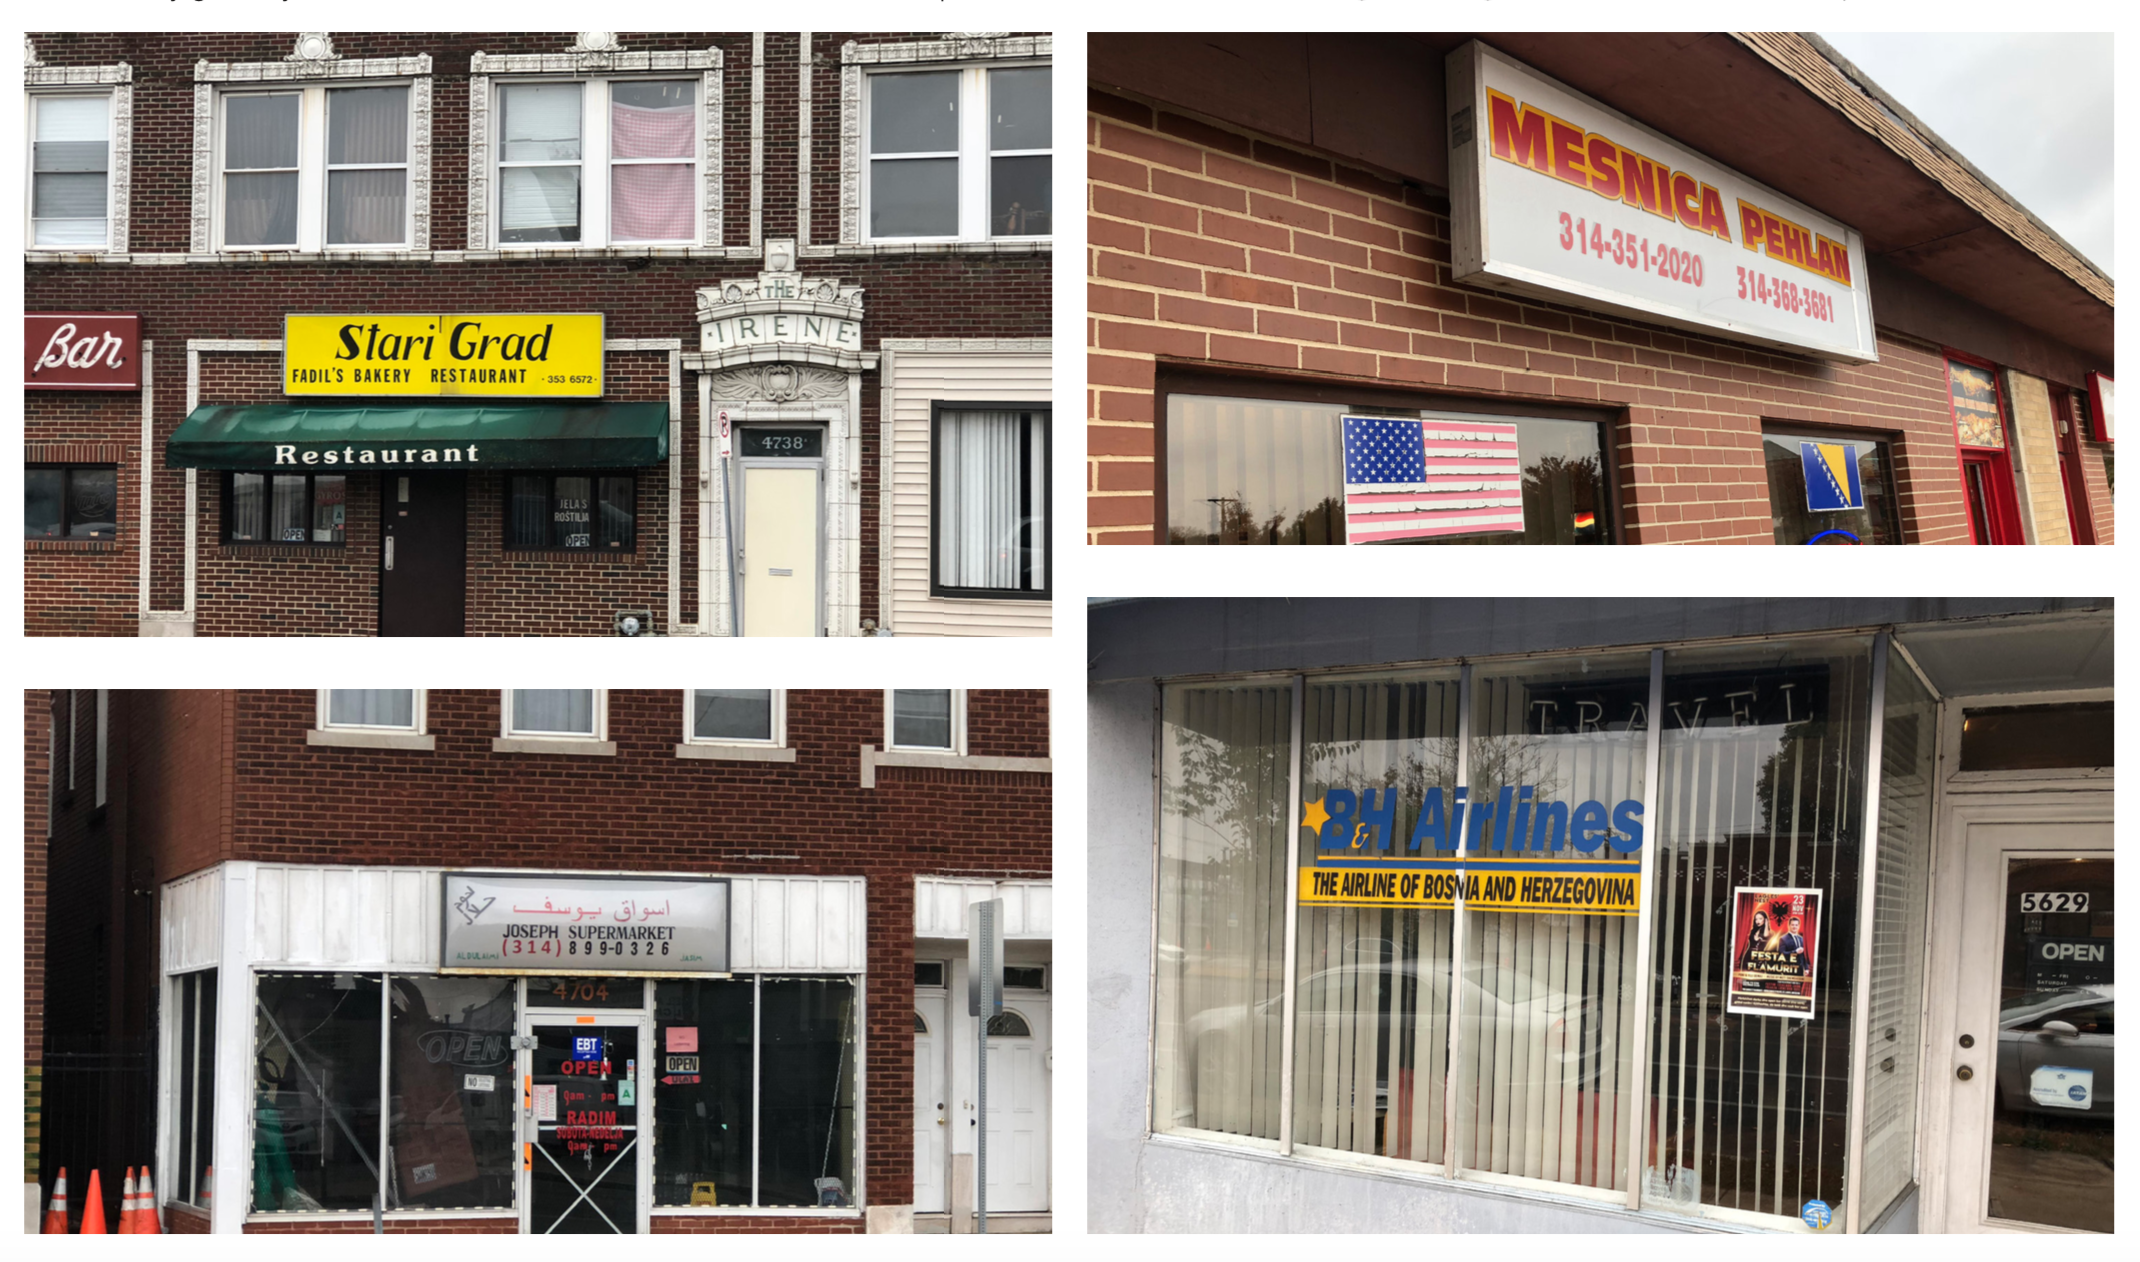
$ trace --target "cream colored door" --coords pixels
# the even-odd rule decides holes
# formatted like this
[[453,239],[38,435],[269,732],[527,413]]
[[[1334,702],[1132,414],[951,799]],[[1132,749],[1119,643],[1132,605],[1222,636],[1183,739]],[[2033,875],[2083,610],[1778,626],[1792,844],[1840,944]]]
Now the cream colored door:
[[747,636],[813,636],[818,634],[819,549],[819,469],[813,466],[745,464],[743,472],[742,587],[743,633]]
[[1963,806],[1950,859],[1959,894],[1944,945],[1952,952],[1948,995],[1935,995],[1929,1106],[1944,1111],[1944,1141],[1926,1156],[1945,1165],[1933,1174],[1944,1185],[1926,1229],[1953,1232],[2070,1230],[2110,1232],[2114,1199],[2111,1037],[2114,993],[2109,974],[2114,890],[2111,825],[2070,808],[2038,821],[2018,821],[2012,808],[1972,820]]

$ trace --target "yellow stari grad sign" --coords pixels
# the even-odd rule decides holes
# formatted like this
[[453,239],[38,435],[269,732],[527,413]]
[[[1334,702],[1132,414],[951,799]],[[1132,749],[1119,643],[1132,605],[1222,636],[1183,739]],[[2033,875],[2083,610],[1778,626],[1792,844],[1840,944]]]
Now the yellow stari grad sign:
[[1299,899],[1302,905],[1377,906],[1451,909],[1461,900],[1471,910],[1488,911],[1633,916],[1639,911],[1640,877],[1636,864],[1623,873],[1544,870],[1547,865],[1487,861],[1459,870],[1400,869],[1393,866],[1319,866],[1301,869]]
[[370,397],[463,395],[476,396],[596,397],[602,394],[604,316],[597,314],[356,315],[288,315],[285,319],[283,386],[285,394]]

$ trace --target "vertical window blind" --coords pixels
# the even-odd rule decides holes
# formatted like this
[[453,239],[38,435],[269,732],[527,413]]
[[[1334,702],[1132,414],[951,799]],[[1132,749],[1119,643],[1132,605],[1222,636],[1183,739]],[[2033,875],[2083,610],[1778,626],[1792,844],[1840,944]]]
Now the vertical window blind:
[[[1453,913],[1445,909],[1302,906],[1299,911],[1294,1070],[1294,1143],[1437,1164],[1443,1160]],[[1455,671],[1432,674],[1306,682],[1303,700],[1303,798],[1312,801],[1331,788],[1394,791],[1400,805],[1394,833],[1401,842],[1409,836],[1426,788],[1454,789],[1457,779],[1459,680]],[[1296,829],[1303,866],[1314,863],[1315,833]]]
[[1282,683],[1167,688],[1163,713],[1157,927],[1159,967],[1155,1007],[1154,1126],[1160,1130],[1194,1129],[1276,1141],[1280,1127],[1286,891],[1290,801],[1292,688]]
[[224,167],[225,173],[224,210],[226,243],[231,246],[289,246],[297,244],[301,105],[298,93],[257,94],[225,97]]
[[[1655,926],[1651,1078],[1652,1134],[1646,1161],[1644,1205],[1685,1211],[1704,1206],[1794,1217],[1809,1198],[1841,1205],[1846,1154],[1853,963],[1869,716],[1870,640],[1857,638],[1800,645],[1767,644],[1666,654],[1655,887],[1647,892]],[[1731,969],[1733,888],[1743,886],[1825,890],[1813,963],[1816,1001],[1811,1019],[1727,1014],[1725,1000]]]
[[[1632,1058],[1635,976],[1639,955],[1635,916],[1467,910],[1456,1121],[1459,1159],[1465,1168],[1601,1189],[1626,1188],[1625,1126],[1634,1091]],[[1558,661],[1503,670],[1479,668],[1474,676],[1473,729],[1466,775],[1473,811],[1496,799],[1502,786],[1532,786],[1537,801],[1617,803],[1642,798],[1648,737],[1649,661],[1643,654]],[[1546,853],[1546,861],[1581,859],[1615,863],[1609,846],[1587,855],[1570,848]],[[1638,860],[1616,860],[1634,871]]]
[[408,89],[405,85],[331,90],[327,94],[327,244],[399,244],[406,240],[408,216]]

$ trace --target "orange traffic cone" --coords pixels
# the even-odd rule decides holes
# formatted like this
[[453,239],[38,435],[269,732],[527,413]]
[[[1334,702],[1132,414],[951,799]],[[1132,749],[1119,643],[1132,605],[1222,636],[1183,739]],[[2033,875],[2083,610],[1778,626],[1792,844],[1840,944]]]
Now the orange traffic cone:
[[127,1167],[122,1186],[122,1193],[116,1234],[134,1234],[138,1211],[137,1191],[133,1167]]
[[135,1234],[162,1234],[160,1220],[160,1206],[157,1200],[149,1167],[145,1165],[141,1170],[137,1187],[138,1212]]
[[103,1206],[99,1172],[93,1168],[89,1180],[79,1234],[108,1234]]
[[53,1192],[41,1226],[41,1234],[68,1234],[68,1218],[66,1172],[63,1166],[59,1171],[53,1188]]

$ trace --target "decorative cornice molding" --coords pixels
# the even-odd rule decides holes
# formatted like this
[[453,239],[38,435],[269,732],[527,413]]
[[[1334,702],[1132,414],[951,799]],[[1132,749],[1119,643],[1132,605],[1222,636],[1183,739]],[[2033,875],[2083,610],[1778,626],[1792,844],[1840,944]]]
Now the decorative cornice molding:
[[301,32],[297,38],[292,53],[285,56],[284,61],[317,65],[340,60],[340,56],[334,49],[331,34],[324,32]]
[[44,64],[39,60],[34,46],[34,42],[29,35],[25,34],[23,39],[24,47],[24,67],[36,67]]
[[478,51],[471,56],[470,71],[472,75],[673,71],[700,71],[721,69],[723,62],[721,49],[628,52],[582,49],[575,45],[574,49],[562,53],[493,55]]
[[[132,65],[124,62],[105,66],[47,66],[34,60],[24,64],[25,87],[107,86],[133,83]],[[26,37],[26,56],[35,56]]]
[[428,53],[409,56],[360,59],[288,59],[276,62],[222,63],[197,60],[194,77],[197,83],[294,82],[423,76],[432,74],[432,62]]
[[1052,57],[1052,35],[1012,36],[1001,33],[949,34],[939,40],[864,44],[850,39],[842,48],[842,64],[869,64],[890,65],[940,61],[1038,59]]
[[784,403],[844,398],[848,391],[848,372],[814,365],[785,362],[771,362],[724,369],[711,373],[711,397],[716,400]]

